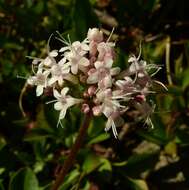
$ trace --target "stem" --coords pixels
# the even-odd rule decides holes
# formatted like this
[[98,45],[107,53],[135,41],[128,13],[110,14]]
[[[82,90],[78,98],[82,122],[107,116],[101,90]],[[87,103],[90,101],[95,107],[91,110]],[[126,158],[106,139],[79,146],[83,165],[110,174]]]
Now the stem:
[[173,85],[172,79],[171,76],[170,61],[170,57],[171,43],[171,38],[169,37],[167,37],[166,48],[166,52],[165,59],[167,74],[167,78],[169,85]]
[[81,126],[79,130],[78,135],[74,144],[71,149],[71,151],[68,156],[66,160],[64,162],[63,166],[58,175],[53,185],[52,186],[51,190],[58,190],[58,189],[63,182],[66,175],[72,166],[75,160],[77,154],[82,145],[83,140],[89,126],[91,120],[92,114],[90,111],[89,113],[85,115],[84,121],[82,126]]

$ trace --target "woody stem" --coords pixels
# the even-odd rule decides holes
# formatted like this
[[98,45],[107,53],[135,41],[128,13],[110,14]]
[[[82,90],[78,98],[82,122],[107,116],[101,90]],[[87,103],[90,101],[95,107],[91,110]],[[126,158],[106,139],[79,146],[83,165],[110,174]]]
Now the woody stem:
[[92,117],[92,113],[90,112],[86,114],[84,119],[83,124],[80,128],[78,134],[78,135],[74,144],[72,147],[70,152],[62,167],[53,184],[51,190],[57,190],[64,181],[64,179],[66,175],[73,165],[74,162],[76,158],[76,156],[78,152],[82,145],[83,140],[88,128]]

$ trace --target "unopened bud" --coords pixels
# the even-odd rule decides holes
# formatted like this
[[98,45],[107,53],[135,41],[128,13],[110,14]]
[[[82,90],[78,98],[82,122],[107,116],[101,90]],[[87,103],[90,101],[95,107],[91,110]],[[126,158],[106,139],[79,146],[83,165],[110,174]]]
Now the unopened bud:
[[81,111],[84,113],[88,113],[90,110],[90,108],[88,104],[85,103],[83,104],[82,105]]
[[95,116],[99,116],[101,113],[101,107],[100,106],[96,106],[92,108],[93,114]]
[[101,42],[103,39],[103,34],[101,30],[100,32],[100,30],[96,28],[91,28],[93,29],[89,29],[87,36],[90,41]]
[[143,95],[137,95],[135,98],[136,101],[138,102],[142,102],[146,100],[145,96]]
[[91,86],[88,88],[88,92],[89,96],[93,96],[95,93],[97,88],[95,86]]
[[86,91],[83,92],[83,97],[86,98],[90,97],[89,96],[88,92]]

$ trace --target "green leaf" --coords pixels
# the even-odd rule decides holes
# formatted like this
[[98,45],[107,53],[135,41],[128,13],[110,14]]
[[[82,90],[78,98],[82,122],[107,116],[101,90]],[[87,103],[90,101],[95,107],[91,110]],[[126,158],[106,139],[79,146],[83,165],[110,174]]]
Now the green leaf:
[[174,141],[170,141],[165,147],[165,153],[171,156],[176,156],[177,154],[177,145],[175,141],[173,140]]
[[186,69],[183,74],[182,79],[183,79],[182,82],[182,87],[185,88],[189,85],[189,69]]
[[5,189],[3,185],[1,178],[0,180],[0,190],[5,190]]
[[144,180],[138,179],[133,179],[128,177],[129,184],[132,189],[135,190],[149,190],[149,189],[146,182]]
[[128,162],[127,161],[123,161],[121,162],[117,162],[113,163],[113,166],[121,167],[126,165]]
[[129,158],[126,165],[124,166],[123,166],[127,173],[127,175],[128,175],[134,178],[135,177],[140,177],[140,175],[142,172],[151,170],[155,165],[158,161],[158,159],[159,151],[151,153],[149,153],[135,154],[129,157]]
[[88,144],[89,145],[101,142],[110,138],[110,134],[108,133],[105,133],[101,134],[94,138],[89,141]]
[[29,168],[22,168],[11,177],[9,185],[9,190],[39,190],[38,181],[35,175],[31,169]]
[[99,166],[100,166],[101,162],[99,157],[93,154],[89,154],[84,161],[83,165],[82,166],[82,170],[87,174],[91,173],[93,171]]
[[100,166],[98,169],[100,171],[104,171],[104,170],[108,171],[112,171],[112,167],[110,162],[108,162],[110,161],[104,158],[100,158],[101,165]]
[[62,185],[59,189],[60,190],[67,190],[69,187],[69,190],[71,186],[72,187],[78,178],[80,174],[78,170],[76,169],[73,170],[67,175],[63,184]]
[[2,136],[0,136],[0,150],[7,144],[5,138]]

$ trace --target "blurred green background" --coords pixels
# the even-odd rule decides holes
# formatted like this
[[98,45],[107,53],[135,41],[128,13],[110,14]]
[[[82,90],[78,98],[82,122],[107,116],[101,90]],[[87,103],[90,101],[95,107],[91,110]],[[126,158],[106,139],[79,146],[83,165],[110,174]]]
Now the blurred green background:
[[[56,128],[58,113],[54,111],[52,105],[45,105],[46,98],[35,98],[35,89],[29,88],[24,88],[25,80],[16,76],[29,77],[31,70],[31,61],[25,56],[43,57],[46,53],[46,44],[50,35],[56,31],[64,35],[70,34],[71,40],[81,40],[85,37],[89,27],[99,27],[107,34],[115,27],[113,38],[117,42],[116,50],[117,54],[116,63],[123,68],[127,65],[127,59],[130,53],[138,54],[140,41],[142,41],[142,58],[151,63],[162,65],[162,69],[155,77],[169,87],[167,92],[157,86],[157,94],[152,98],[156,105],[155,112],[152,116],[154,130],[142,123],[133,122],[129,117],[134,113],[129,113],[125,118],[125,126],[118,128],[119,140],[114,139],[111,133],[104,133],[104,118],[97,118],[91,122],[84,145],[78,154],[77,159],[60,190],[169,190],[189,190],[189,184],[189,47],[189,1],[185,0],[89,0],[22,0],[0,0],[0,190],[47,190],[64,160],[67,156],[74,141],[83,116],[76,108],[69,112],[63,122],[64,128]],[[23,117],[19,106],[19,98],[23,91],[22,103],[27,117]],[[50,44],[53,49],[60,46],[54,38]]]

